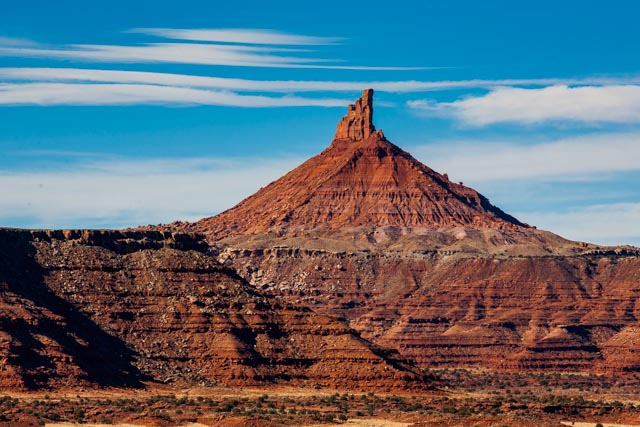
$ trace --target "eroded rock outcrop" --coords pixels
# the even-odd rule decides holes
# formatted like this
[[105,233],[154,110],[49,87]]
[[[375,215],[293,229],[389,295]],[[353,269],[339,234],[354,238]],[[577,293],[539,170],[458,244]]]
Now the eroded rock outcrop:
[[355,104],[349,104],[347,113],[338,124],[334,140],[346,140],[357,141],[366,139],[376,132],[373,122],[373,89],[364,89],[362,97],[356,100]]
[[[32,389],[46,387],[98,386],[139,387],[157,382],[179,385],[261,385],[277,383],[339,387],[424,387],[424,377],[395,354],[374,346],[335,318],[285,303],[263,294],[202,251],[175,249],[169,242],[180,242],[187,248],[201,246],[196,235],[162,234],[151,232],[36,232],[0,229],[0,387]],[[127,240],[126,251],[117,241]],[[157,242],[165,242],[166,246],[156,248]]]
[[[124,342],[114,335],[107,333],[77,307],[51,289],[47,283],[49,270],[37,261],[37,248],[33,243],[41,238],[50,239],[45,232],[36,232],[0,229],[0,387],[6,389],[34,389],[54,385],[58,387],[84,386],[92,384],[108,387],[139,387],[147,378],[134,364],[134,351]],[[91,259],[81,270],[89,272],[92,268]]]
[[403,355],[424,367],[486,367],[498,369],[525,369],[559,371],[615,371],[638,370],[639,364],[635,356],[640,341],[631,338],[640,326],[640,257],[635,255],[517,256],[479,256],[465,253],[313,250],[292,246],[292,239],[286,247],[248,249],[221,247],[217,257],[256,285],[293,302],[311,307],[316,311],[346,318],[364,337],[385,347],[398,349]]

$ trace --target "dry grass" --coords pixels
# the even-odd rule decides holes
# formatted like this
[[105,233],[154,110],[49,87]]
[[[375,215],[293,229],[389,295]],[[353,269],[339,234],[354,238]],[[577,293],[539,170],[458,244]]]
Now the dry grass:
[[[300,425],[299,427],[368,427],[409,427],[411,423],[398,422],[380,419],[358,419],[354,420],[349,420],[343,423],[335,424],[326,424]],[[63,423],[47,423],[45,427],[145,427],[141,425],[125,424],[78,424],[65,422]],[[209,427],[205,425],[197,423],[185,424],[184,427]]]
[[[564,421],[560,423],[567,426],[578,427],[595,427],[597,423],[598,422],[570,422]],[[602,423],[603,427],[640,427],[639,425],[622,424]]]

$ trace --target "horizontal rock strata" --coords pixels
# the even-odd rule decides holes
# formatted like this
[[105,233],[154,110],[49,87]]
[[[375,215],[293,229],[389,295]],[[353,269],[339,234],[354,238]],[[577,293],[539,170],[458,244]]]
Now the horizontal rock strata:
[[176,248],[204,248],[196,235],[162,234],[151,232],[53,232],[0,230],[0,322],[2,334],[0,344],[0,387],[32,389],[46,387],[95,386],[138,387],[156,382],[180,385],[260,385],[277,383],[347,388],[388,387],[425,387],[424,376],[400,359],[396,353],[375,347],[343,323],[334,318],[267,297],[203,252]]

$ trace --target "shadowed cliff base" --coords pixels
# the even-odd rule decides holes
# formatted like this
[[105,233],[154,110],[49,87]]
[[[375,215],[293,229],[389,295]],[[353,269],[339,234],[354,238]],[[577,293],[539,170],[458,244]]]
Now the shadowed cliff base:
[[146,378],[133,364],[135,353],[120,339],[105,332],[79,308],[54,294],[45,282],[48,272],[36,260],[36,251],[31,233],[0,230],[0,275],[2,310],[0,329],[3,333],[2,357],[5,367],[1,384],[6,385],[23,386],[28,389],[35,389],[63,384],[71,386],[91,383],[103,387],[140,387]]

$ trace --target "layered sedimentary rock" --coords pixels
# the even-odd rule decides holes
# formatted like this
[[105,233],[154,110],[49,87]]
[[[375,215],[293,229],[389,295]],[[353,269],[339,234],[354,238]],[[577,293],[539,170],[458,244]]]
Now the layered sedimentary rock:
[[85,386],[139,387],[157,382],[181,385],[254,385],[278,383],[343,387],[408,387],[424,385],[422,375],[399,359],[397,354],[373,346],[340,321],[266,296],[203,252],[207,248],[197,236],[156,232],[62,231],[36,231],[0,230],[0,332],[0,386],[6,388],[27,388]]
[[343,317],[366,338],[384,347],[393,348],[422,366],[484,366],[498,369],[599,370],[634,370],[638,368],[637,350],[640,340],[631,337],[640,325],[640,257],[630,252],[565,256],[483,256],[463,254],[382,252],[368,251],[353,252],[283,248],[242,249],[226,247],[220,249],[219,258],[257,286],[297,303],[311,307],[316,311]]
[[32,389],[54,384],[61,387],[84,385],[93,383],[109,386],[137,387],[145,377],[133,363],[134,352],[121,340],[105,331],[81,312],[80,308],[75,306],[52,290],[46,282],[48,271],[36,260],[37,252],[33,233],[13,230],[0,230],[0,387],[11,389],[22,388]]
[[[338,123],[334,140],[347,140],[356,141],[366,139],[375,133],[375,127],[373,123],[373,89],[365,89],[363,93],[362,97],[357,100],[355,104],[349,104],[347,115]],[[382,134],[377,135],[382,137]]]
[[227,211],[192,224],[177,224],[178,228],[206,233],[218,259],[259,287],[320,312],[342,316],[365,337],[385,347],[394,348],[424,366],[485,366],[499,369],[606,370],[637,370],[637,341],[631,338],[640,325],[640,254],[636,248],[601,248],[590,244],[573,242],[523,223],[494,206],[481,194],[430,169],[390,142],[373,127],[373,92],[367,89],[339,124],[335,139],[327,149]]

